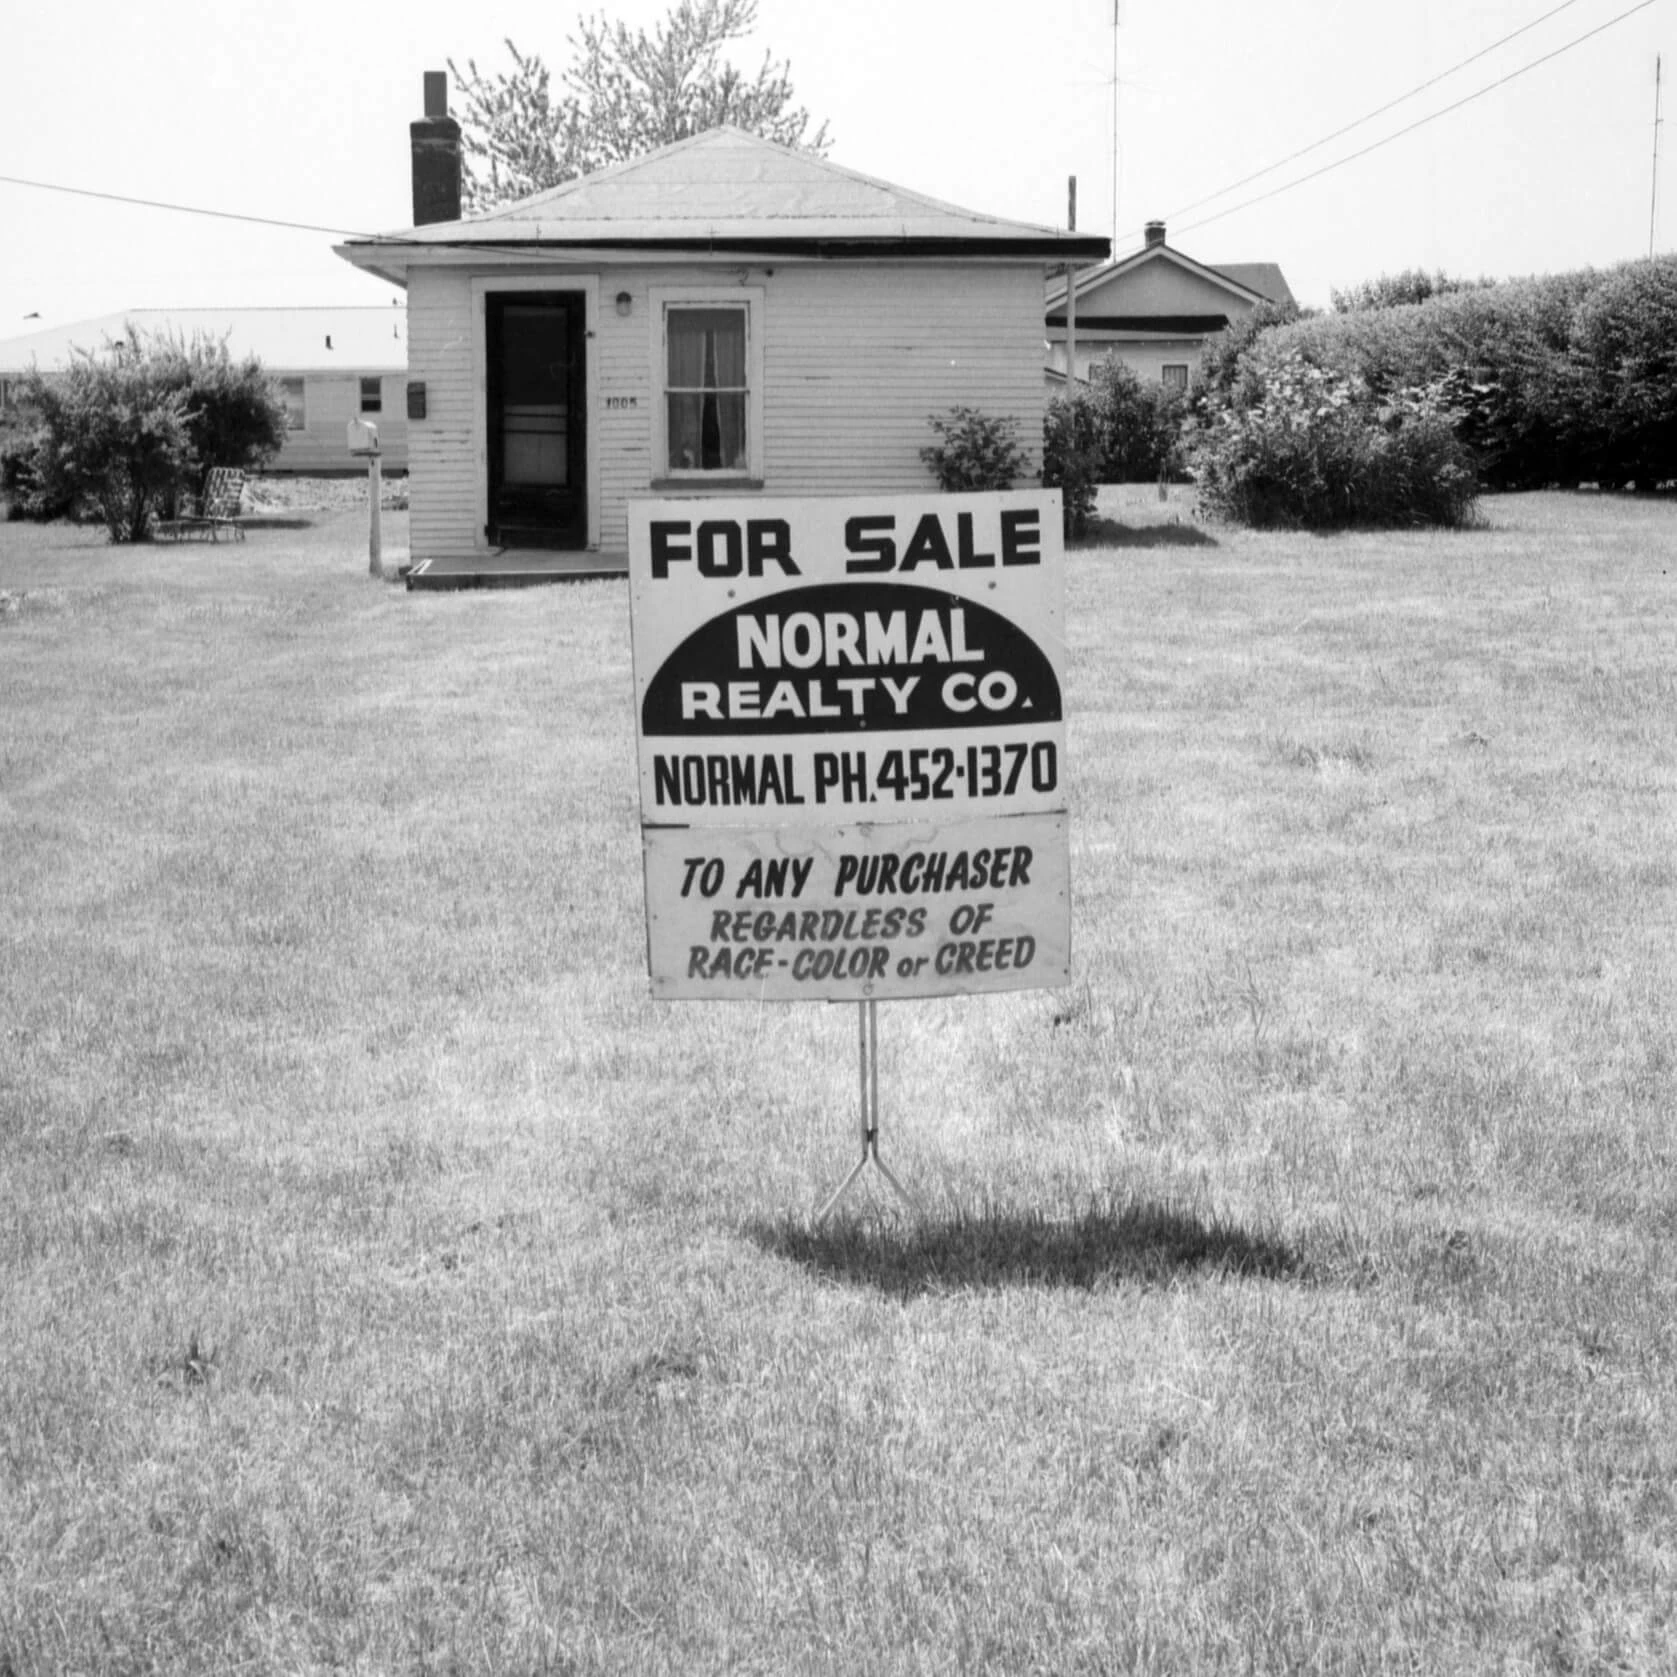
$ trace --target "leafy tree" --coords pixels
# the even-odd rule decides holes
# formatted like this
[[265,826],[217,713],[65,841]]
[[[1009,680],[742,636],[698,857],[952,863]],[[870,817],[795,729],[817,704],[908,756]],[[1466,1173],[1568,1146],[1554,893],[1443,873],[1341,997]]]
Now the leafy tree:
[[788,63],[775,64],[768,53],[753,78],[723,59],[722,48],[748,35],[756,24],[756,0],[679,0],[649,35],[601,15],[582,18],[568,41],[572,57],[556,88],[541,56],[521,53],[510,39],[505,41],[514,69],[487,74],[468,58],[464,72],[449,60],[463,108],[463,208],[477,214],[726,123],[787,145],[823,153],[830,142],[824,123],[810,136],[808,111],[794,106]]

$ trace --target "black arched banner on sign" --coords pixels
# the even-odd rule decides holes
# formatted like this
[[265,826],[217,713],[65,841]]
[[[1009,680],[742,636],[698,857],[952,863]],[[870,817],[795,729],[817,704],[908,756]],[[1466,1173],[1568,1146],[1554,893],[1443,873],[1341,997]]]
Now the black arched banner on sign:
[[649,680],[642,708],[642,734],[657,737],[698,737],[940,729],[1060,722],[1063,713],[1060,689],[1050,659],[1014,622],[970,598],[916,585],[846,582],[786,590],[712,618],[681,642]]

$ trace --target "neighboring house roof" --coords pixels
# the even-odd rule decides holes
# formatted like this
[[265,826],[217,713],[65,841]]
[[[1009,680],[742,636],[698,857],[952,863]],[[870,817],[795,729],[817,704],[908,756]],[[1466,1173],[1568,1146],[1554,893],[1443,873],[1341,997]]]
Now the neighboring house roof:
[[407,366],[406,308],[398,306],[324,306],[231,308],[137,309],[55,327],[0,342],[0,372],[20,372],[36,367],[47,373],[68,366],[73,349],[96,350],[123,335],[127,323],[148,334],[167,332],[190,343],[196,335],[225,340],[235,360],[254,354],[270,372],[402,372]]
[[[1046,393],[1051,397],[1065,394],[1070,382],[1064,369],[1045,363],[1043,370]],[[1076,384],[1079,389],[1087,389],[1091,382],[1086,375],[1079,373],[1076,379]]]
[[[1196,281],[1200,296],[1216,298],[1220,292],[1244,311],[1261,302],[1292,303],[1293,296],[1279,266],[1273,263],[1203,264],[1157,240],[1124,258],[1086,269],[1075,276],[1079,327],[1109,324],[1115,329],[1146,329],[1189,333],[1221,330],[1226,320],[1203,310],[1184,311],[1179,302],[1170,307],[1124,308],[1102,322],[1101,293],[1109,288],[1120,297],[1145,269],[1158,265],[1168,269],[1184,282]],[[1046,298],[1049,325],[1064,326],[1068,284],[1063,276],[1049,282]]]
[[1269,301],[1279,304],[1293,304],[1295,299],[1279,265],[1274,263],[1242,263],[1238,264],[1218,263],[1215,270],[1246,288],[1257,292]]
[[408,229],[377,240],[352,240],[335,248],[349,261],[400,282],[407,265],[439,246],[491,252],[529,246],[825,257],[872,255],[1008,255],[1062,260],[1097,259],[1110,253],[1109,240],[967,211],[728,126],[666,146],[479,216]]

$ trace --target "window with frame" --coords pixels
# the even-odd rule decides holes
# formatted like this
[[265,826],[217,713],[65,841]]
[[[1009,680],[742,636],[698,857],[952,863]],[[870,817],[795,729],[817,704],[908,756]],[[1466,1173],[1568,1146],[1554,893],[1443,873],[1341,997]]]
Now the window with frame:
[[364,414],[378,414],[382,412],[382,379],[376,376],[369,377],[363,376],[360,380],[360,412]]
[[306,429],[305,381],[301,378],[284,378],[279,381],[282,397],[286,411],[286,426],[288,431],[300,431]]
[[670,474],[711,473],[747,474],[751,466],[751,396],[749,344],[749,303],[666,304],[664,319],[665,467]]
[[1184,364],[1163,364],[1161,374],[1163,384],[1168,388],[1185,391],[1188,384],[1188,365]]

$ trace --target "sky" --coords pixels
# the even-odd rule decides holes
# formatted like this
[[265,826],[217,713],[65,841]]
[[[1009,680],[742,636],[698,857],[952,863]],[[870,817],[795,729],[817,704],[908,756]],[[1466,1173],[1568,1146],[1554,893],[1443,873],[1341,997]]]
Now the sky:
[[[1078,178],[1077,228],[1112,236],[1119,255],[1140,247],[1146,220],[1165,220],[1170,246],[1203,263],[1277,262],[1302,304],[1328,307],[1333,290],[1410,267],[1494,278],[1604,265],[1649,254],[1656,166],[1656,59],[1663,56],[1664,109],[1677,112],[1677,0],[1303,0],[1118,0],[1078,0],[843,0],[759,0],[756,31],[733,55],[752,70],[766,53],[788,62],[798,102],[829,125],[832,161],[964,207],[1041,225],[1067,225],[1069,176]],[[422,114],[422,72],[473,58],[484,71],[509,66],[505,38],[560,71],[579,10],[547,0],[492,0],[473,6],[418,0],[382,7],[323,0],[259,6],[222,1],[0,0],[6,74],[0,104],[0,176],[222,213],[189,215],[0,181],[0,339],[132,308],[388,303],[396,293],[332,255],[333,234],[389,232],[412,224],[408,123]],[[1655,250],[1677,247],[1677,156],[1659,155]],[[669,0],[616,0],[609,15],[647,27],[667,13]],[[307,225],[292,229],[252,225],[234,215]]]

